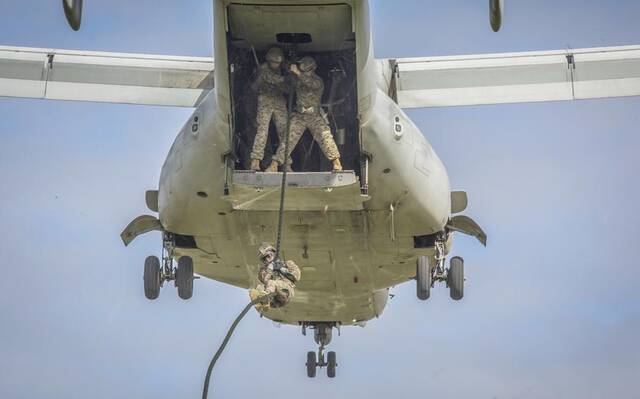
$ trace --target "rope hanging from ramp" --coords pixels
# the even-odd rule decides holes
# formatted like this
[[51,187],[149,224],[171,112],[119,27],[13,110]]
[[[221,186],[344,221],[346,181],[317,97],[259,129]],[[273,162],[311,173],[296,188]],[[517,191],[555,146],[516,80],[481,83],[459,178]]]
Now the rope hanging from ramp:
[[276,247],[276,259],[279,259],[281,250],[282,232],[283,224],[286,187],[287,176],[289,165],[289,148],[292,112],[294,92],[294,79],[289,75],[289,94],[287,108],[287,119],[285,133],[284,160],[283,167],[281,188],[277,230]]
[[[287,109],[287,118],[285,135],[284,158],[278,218],[276,245],[276,259],[279,259],[281,250],[282,232],[284,221],[284,208],[288,165],[289,161],[289,143],[293,103],[294,91],[295,87],[293,78],[289,75],[289,95]],[[207,399],[212,372],[215,365],[228,343],[239,322],[243,319],[250,309],[256,304],[269,302],[276,296],[275,292],[258,298],[247,304],[231,325],[222,343],[214,355],[207,370],[203,388],[202,399]]]
[[251,308],[258,303],[265,303],[272,300],[276,293],[272,293],[258,298],[252,301],[248,304],[245,307],[236,318],[229,329],[222,343],[210,362],[205,379],[203,389],[202,399],[207,399],[208,395],[210,380],[214,366],[224,350],[237,326]]

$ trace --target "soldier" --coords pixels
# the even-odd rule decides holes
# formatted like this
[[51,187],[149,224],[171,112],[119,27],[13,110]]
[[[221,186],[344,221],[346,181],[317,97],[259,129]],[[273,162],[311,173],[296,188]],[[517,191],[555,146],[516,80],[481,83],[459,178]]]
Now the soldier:
[[[297,97],[296,110],[291,121],[288,155],[292,152],[305,130],[309,129],[315,141],[319,143],[320,147],[327,158],[332,161],[334,171],[342,170],[340,155],[329,126],[320,113],[320,106],[324,88],[324,84],[322,80],[315,72],[317,65],[313,57],[302,57],[298,64],[291,64],[291,72],[297,76],[296,85],[296,93]],[[282,165],[284,161],[284,139],[281,139],[278,149],[267,171],[273,172],[277,171],[278,164]]]
[[262,296],[273,293],[276,294],[270,303],[256,305],[256,309],[262,312],[266,311],[273,307],[276,308],[284,306],[293,298],[295,285],[300,279],[301,275],[299,267],[292,261],[283,262],[276,258],[276,249],[268,243],[263,243],[258,250],[258,255],[262,264],[258,273],[258,278],[260,283],[255,289],[250,289],[250,297],[252,301]]
[[257,92],[257,108],[256,133],[251,154],[251,170],[260,171],[260,162],[263,158],[271,119],[274,119],[278,136],[282,138],[286,128],[287,108],[285,96],[287,89],[285,78],[281,73],[281,67],[284,60],[284,56],[281,48],[273,47],[267,52],[266,57],[267,62],[260,65],[258,71],[256,79],[252,86]]

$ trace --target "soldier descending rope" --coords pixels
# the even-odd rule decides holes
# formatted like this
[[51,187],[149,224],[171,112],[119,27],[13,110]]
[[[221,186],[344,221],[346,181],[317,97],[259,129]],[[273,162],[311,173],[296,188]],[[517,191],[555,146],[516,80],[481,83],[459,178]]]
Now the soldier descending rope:
[[288,259],[285,263],[277,258],[276,249],[271,245],[267,243],[263,243],[258,250],[258,255],[262,264],[258,273],[258,278],[260,283],[255,289],[251,289],[249,294],[252,301],[260,297],[271,294],[276,294],[270,303],[260,303],[256,304],[256,309],[261,312],[267,311],[271,308],[277,308],[286,305],[293,297],[295,293],[295,284],[301,279],[301,273],[299,267],[292,261]]

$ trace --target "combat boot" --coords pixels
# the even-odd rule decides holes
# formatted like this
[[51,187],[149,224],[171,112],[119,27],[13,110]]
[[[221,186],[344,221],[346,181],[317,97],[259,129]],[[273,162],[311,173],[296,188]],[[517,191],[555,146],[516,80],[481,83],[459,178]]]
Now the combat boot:
[[260,291],[256,289],[250,289],[249,293],[251,301],[254,301],[260,297],[261,291]]
[[253,171],[259,171],[261,170],[260,165],[260,160],[256,159],[252,159],[251,161],[251,165],[250,169]]
[[266,172],[271,172],[271,173],[279,171],[278,170],[278,164],[276,161],[272,161],[270,165],[265,171]]
[[343,169],[340,160],[340,158],[337,158],[332,161],[333,165],[333,171],[342,171]]
[[[266,291],[263,291],[255,289],[250,289],[249,294],[252,302],[259,298],[268,294]],[[269,310],[270,308],[270,304],[271,303],[268,302],[264,303],[258,303],[254,305],[257,311],[261,312],[261,313]]]

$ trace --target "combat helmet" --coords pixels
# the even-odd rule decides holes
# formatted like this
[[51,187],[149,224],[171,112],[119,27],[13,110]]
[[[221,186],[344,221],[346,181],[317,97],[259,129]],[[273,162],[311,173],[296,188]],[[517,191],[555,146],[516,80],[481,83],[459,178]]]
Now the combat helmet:
[[298,62],[299,68],[302,72],[309,72],[314,70],[317,68],[317,64],[314,58],[313,58],[309,56],[305,56]]
[[268,50],[268,51],[265,58],[269,62],[280,63],[284,61],[284,55],[282,50],[278,47],[273,47]]
[[262,243],[259,248],[258,251],[258,257],[261,259],[265,258],[269,253],[271,253],[275,255],[276,251],[276,250],[271,244],[267,243]]

